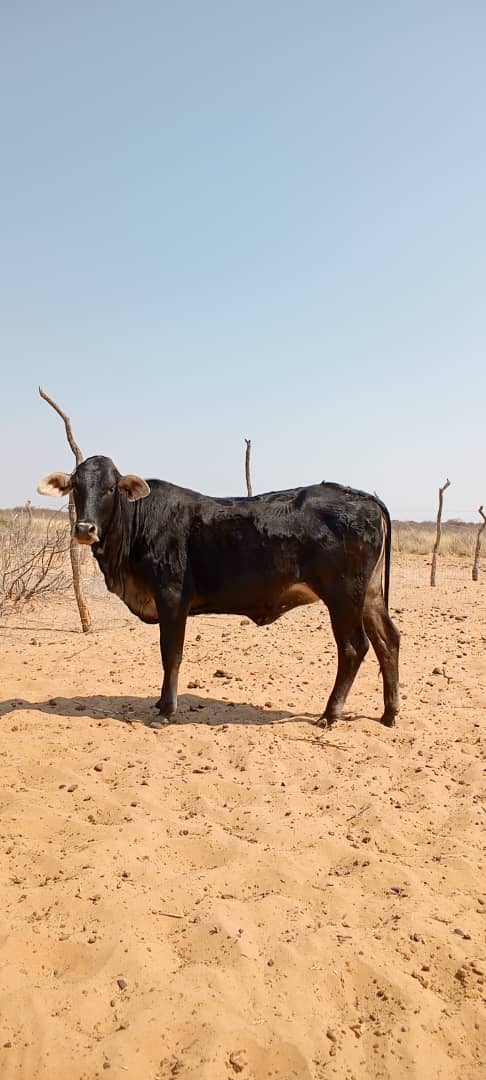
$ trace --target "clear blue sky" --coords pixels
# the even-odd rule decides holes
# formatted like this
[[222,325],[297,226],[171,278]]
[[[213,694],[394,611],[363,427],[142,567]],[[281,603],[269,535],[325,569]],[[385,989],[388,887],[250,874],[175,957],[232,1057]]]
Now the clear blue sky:
[[121,470],[155,476],[215,494],[244,493],[244,436],[252,437],[254,490],[260,491],[330,479],[379,492],[395,517],[434,517],[438,485],[450,476],[444,515],[471,519],[486,496],[486,6],[481,2],[326,2],[322,0],[200,0],[74,3],[28,1],[2,5],[0,16],[0,336],[2,373],[0,506],[42,499],[34,493],[38,478],[52,469],[73,467],[62,424],[36,393],[39,382],[70,413],[83,453],[108,453]]

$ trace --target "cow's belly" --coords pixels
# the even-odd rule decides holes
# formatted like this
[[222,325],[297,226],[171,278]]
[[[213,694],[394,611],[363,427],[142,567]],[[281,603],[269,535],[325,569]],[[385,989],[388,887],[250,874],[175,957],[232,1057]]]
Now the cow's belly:
[[195,599],[190,611],[190,615],[205,614],[236,614],[246,616],[258,625],[266,625],[275,621],[286,612],[295,607],[310,604],[319,600],[319,596],[305,583],[296,583],[282,588],[277,592],[271,594],[262,592],[262,594],[249,601],[243,595],[229,599],[219,598],[215,596]]
[[274,621],[286,612],[296,607],[310,604],[315,602],[320,599],[317,594],[308,586],[302,583],[298,583],[288,587],[266,603],[257,606],[257,610],[253,613],[248,612],[249,617],[259,625],[265,625]]

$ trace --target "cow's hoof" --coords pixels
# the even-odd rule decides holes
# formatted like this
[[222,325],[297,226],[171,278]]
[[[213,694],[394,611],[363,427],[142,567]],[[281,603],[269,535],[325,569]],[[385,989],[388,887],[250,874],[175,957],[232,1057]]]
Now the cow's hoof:
[[151,721],[149,725],[150,729],[155,730],[160,730],[169,724],[170,720],[161,716],[157,719]]
[[175,715],[176,709],[172,705],[168,704],[161,699],[159,699],[155,704],[155,708],[159,710],[160,716],[160,720],[165,723],[169,723],[173,721]]
[[396,719],[396,713],[391,714],[386,712],[382,716],[380,721],[382,725],[386,727],[391,728],[395,727]]
[[328,729],[337,721],[338,717],[336,716],[326,716],[326,714],[323,714],[316,723],[316,727],[317,726],[323,729]]

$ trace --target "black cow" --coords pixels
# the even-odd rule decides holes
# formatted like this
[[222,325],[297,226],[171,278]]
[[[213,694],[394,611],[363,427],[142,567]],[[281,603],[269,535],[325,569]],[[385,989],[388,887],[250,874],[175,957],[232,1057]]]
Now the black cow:
[[46,476],[37,487],[41,495],[64,495],[73,491],[77,517],[73,532],[79,543],[90,544],[110,591],[115,592],[142,621],[160,624],[160,645],[164,676],[158,708],[166,721],[176,712],[178,673],[182,657],[187,615],[223,613],[247,616],[259,625],[269,624],[291,608],[321,599],[328,607],[339,656],[336,681],[320,722],[325,726],[339,717],[356,674],[371,641],[379,662],[384,683],[384,725],[393,726],[399,705],[398,672],[399,634],[388,613],[391,533],[389,511],[376,496],[330,483],[240,498],[213,498],[156,479],[147,481],[135,475],[122,476],[109,458],[95,455],[82,462],[71,475],[59,472]]

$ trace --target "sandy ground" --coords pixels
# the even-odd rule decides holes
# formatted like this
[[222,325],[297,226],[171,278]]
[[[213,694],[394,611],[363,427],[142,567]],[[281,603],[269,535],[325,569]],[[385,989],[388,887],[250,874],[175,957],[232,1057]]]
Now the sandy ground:
[[395,731],[380,727],[381,687],[376,660],[368,655],[351,694],[347,718],[325,733],[314,726],[333,681],[336,660],[326,611],[319,604],[291,613],[264,630],[238,618],[202,617],[189,623],[177,723],[155,733],[148,726],[161,682],[156,627],[143,626],[93,578],[90,601],[96,630],[83,637],[69,599],[9,617],[1,626],[0,819],[0,1077],[85,1080],[106,1075],[144,1080],[325,1080],[329,1077],[477,1078],[486,1076],[486,782],[484,728],[486,713],[486,578],[473,585],[469,565],[459,559],[440,562],[438,588],[429,589],[426,558],[395,557],[391,610],[402,632],[402,711]]

